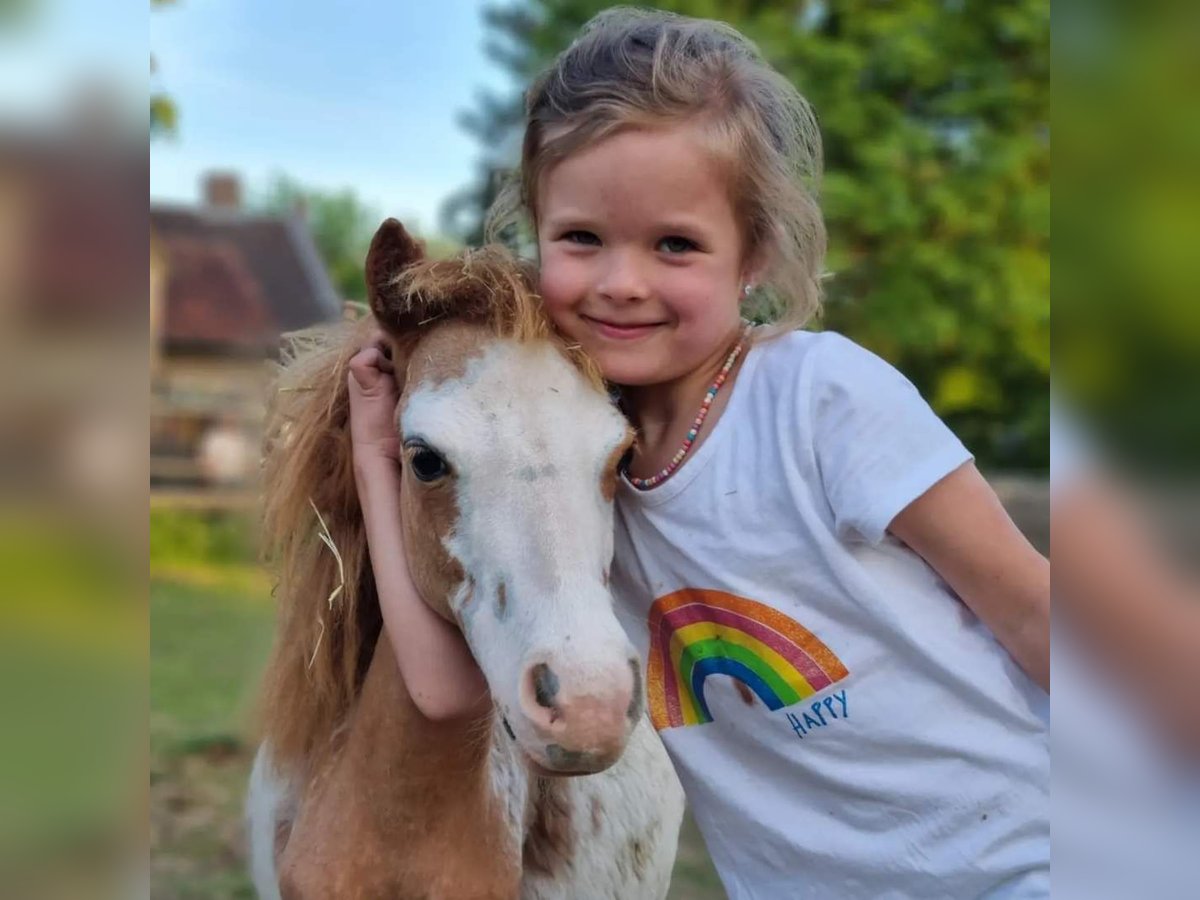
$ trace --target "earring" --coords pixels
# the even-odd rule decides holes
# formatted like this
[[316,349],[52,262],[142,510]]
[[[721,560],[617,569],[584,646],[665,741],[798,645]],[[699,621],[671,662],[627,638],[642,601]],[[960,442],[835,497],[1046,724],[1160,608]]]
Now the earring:
[[743,287],[743,296],[747,298],[750,296],[753,287],[750,283],[746,283]]

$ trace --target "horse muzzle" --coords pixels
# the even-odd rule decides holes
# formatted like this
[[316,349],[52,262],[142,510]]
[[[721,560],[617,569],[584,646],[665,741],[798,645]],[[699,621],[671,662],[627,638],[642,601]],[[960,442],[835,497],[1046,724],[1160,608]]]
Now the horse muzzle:
[[620,758],[634,726],[642,715],[643,695],[640,665],[635,658],[628,658],[624,665],[600,670],[587,668],[592,677],[582,678],[580,668],[567,662],[561,670],[550,660],[539,661],[527,667],[522,675],[518,698],[519,716],[510,724],[520,745],[536,768],[553,775],[591,774],[606,769]]

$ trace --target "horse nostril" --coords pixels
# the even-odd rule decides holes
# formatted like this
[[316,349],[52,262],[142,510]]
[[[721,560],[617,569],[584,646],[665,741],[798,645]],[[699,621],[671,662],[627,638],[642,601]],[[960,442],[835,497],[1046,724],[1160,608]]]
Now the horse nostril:
[[539,705],[545,708],[554,708],[554,699],[559,690],[559,681],[554,672],[545,663],[539,663],[533,669],[532,674],[536,700]]

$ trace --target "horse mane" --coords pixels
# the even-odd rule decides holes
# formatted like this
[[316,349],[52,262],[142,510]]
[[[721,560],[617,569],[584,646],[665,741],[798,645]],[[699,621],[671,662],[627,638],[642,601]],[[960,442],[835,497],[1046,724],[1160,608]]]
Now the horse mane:
[[[392,315],[383,316],[374,295],[375,316],[318,326],[288,335],[267,408],[263,467],[263,548],[276,580],[277,630],[273,651],[264,676],[260,716],[275,764],[286,772],[310,774],[317,757],[331,749],[358,694],[383,626],[354,479],[349,428],[348,365],[375,326],[382,325],[393,338],[398,379],[423,329],[444,321],[467,321],[483,325],[498,339],[553,342],[598,389],[603,385],[597,366],[576,347],[566,344],[554,330],[536,294],[533,270],[500,247],[483,247],[447,260],[421,260],[390,276],[382,286]],[[395,322],[408,323],[401,333]]]
[[[502,245],[487,245],[481,248],[464,251],[452,259],[423,261],[401,270],[382,286],[383,299],[376,301],[376,313],[380,315],[379,306],[387,304],[389,315],[416,321],[417,329],[433,322],[449,319],[471,321],[487,325],[495,336],[522,342],[544,340],[555,343],[596,389],[603,389],[605,383],[597,365],[577,344],[565,342],[546,314],[535,288],[536,272],[531,264],[517,259]],[[392,335],[403,341],[407,333]]]

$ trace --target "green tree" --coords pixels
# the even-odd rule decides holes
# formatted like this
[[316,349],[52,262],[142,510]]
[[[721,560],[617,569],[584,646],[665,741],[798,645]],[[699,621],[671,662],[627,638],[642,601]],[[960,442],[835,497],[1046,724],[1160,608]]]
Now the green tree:
[[1070,41],[1055,61],[1058,154],[1072,161],[1056,176],[1055,235],[1055,386],[1109,454],[1153,477],[1195,477],[1200,470],[1200,261],[1195,249],[1200,242],[1200,186],[1194,162],[1200,157],[1200,129],[1196,128],[1194,81],[1195,56],[1184,20],[1161,10],[1095,4],[1080,6],[1065,24],[1087,39]]
[[17,32],[30,24],[42,10],[37,0],[0,0],[0,33],[7,37],[11,37],[13,32]]
[[[343,298],[365,303],[364,263],[371,239],[384,217],[379,211],[363,202],[351,188],[328,191],[309,188],[288,175],[276,175],[255,201],[255,206],[266,212],[289,215],[303,215],[336,289]],[[456,242],[435,236],[425,239],[427,254],[436,257],[445,257],[459,248]],[[419,229],[407,222],[414,234],[419,235]]]
[[336,290],[344,298],[359,301],[366,299],[363,265],[372,235],[382,218],[377,212],[366,205],[348,188],[330,192],[316,190],[306,187],[290,176],[278,175],[269,184],[255,204],[265,211],[280,214],[299,214],[304,216]]
[[[913,379],[935,408],[988,465],[1041,469],[1048,465],[1049,297],[1049,1],[1031,0],[1000,4],[977,0],[908,0],[902,4],[859,0],[782,3],[750,0],[675,0],[659,6],[681,13],[726,20],[758,43],[766,58],[811,100],[820,118],[827,159],[822,201],[831,235],[824,326],[842,331],[888,359]],[[489,55],[525,84],[606,4],[592,0],[527,0],[486,9]],[[486,148],[481,168],[487,176],[514,162],[522,106],[516,93],[485,94],[465,122]],[[478,239],[482,204],[492,196],[487,179],[449,208],[462,235]],[[509,149],[508,158],[497,157],[496,147]],[[473,216],[466,214],[472,198],[478,205]]]
[[[152,89],[149,102],[149,126],[151,138],[175,136],[178,131],[178,109],[176,103],[164,90]],[[174,4],[177,0],[150,0],[151,9],[160,9]],[[158,73],[158,65],[156,57],[151,53],[150,62],[150,73],[153,80]]]
[[[161,137],[168,137],[176,135],[178,131],[178,110],[175,101],[163,91],[155,91],[151,93],[149,110],[150,118],[150,138]],[[157,65],[155,59],[151,56],[151,75],[157,74]]]

